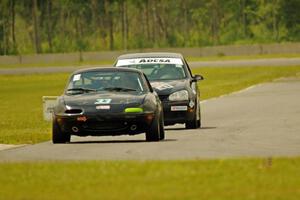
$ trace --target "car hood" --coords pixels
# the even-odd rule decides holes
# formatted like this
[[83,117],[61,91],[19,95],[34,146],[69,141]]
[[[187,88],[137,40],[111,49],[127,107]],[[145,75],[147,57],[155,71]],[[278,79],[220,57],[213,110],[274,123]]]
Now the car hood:
[[82,108],[87,111],[91,111],[95,109],[97,105],[110,105],[112,108],[109,110],[118,112],[119,111],[123,111],[123,109],[129,106],[139,106],[144,103],[143,102],[146,95],[144,94],[133,94],[121,92],[110,92],[105,94],[101,93],[88,93],[76,95],[64,95],[64,104],[72,108]]
[[188,88],[189,82],[190,81],[183,79],[185,80],[174,80],[156,81],[151,81],[150,83],[153,88],[157,93],[159,95],[168,95],[174,92]]

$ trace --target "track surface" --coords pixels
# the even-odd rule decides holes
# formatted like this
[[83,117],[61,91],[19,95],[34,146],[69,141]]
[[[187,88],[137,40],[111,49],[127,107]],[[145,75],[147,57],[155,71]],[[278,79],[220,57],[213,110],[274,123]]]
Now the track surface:
[[[273,58],[271,59],[262,59],[240,60],[236,60],[214,61],[201,61],[189,62],[190,67],[194,68],[199,67],[237,67],[260,66],[299,66],[300,64],[300,58]],[[78,69],[90,67],[97,67],[95,66],[90,66],[86,65],[88,66],[71,67],[73,66],[65,67],[36,67],[20,68],[0,69],[0,74],[20,74],[47,73],[68,72],[72,72]],[[99,67],[111,67],[111,65],[102,65]]]
[[180,125],[167,127],[165,141],[148,143],[144,141],[144,134],[133,136],[103,137],[88,137],[84,138],[72,137],[72,142],[68,144],[53,145],[51,142],[47,142],[8,150],[0,151],[0,161],[39,160],[113,160],[118,159],[141,160],[155,160],[213,158],[240,157],[251,156],[300,156],[300,80],[294,80],[290,79],[259,85],[243,91],[219,98],[210,100],[202,103],[203,128],[195,130],[186,130]]

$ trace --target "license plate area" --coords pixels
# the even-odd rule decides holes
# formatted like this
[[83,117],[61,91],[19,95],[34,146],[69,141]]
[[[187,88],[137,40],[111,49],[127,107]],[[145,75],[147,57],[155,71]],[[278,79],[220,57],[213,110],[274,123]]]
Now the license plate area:
[[187,111],[187,106],[171,106],[171,111]]

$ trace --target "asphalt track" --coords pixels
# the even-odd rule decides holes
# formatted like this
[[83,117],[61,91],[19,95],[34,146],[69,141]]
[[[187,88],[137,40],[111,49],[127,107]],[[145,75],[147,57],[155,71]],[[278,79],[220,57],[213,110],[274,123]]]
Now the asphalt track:
[[166,127],[166,140],[159,142],[144,142],[144,134],[133,136],[103,137],[89,137],[81,138],[72,136],[71,143],[67,144],[54,144],[48,142],[0,151],[0,161],[31,161],[54,160],[162,160],[201,159],[243,157],[263,157],[296,156],[300,155],[300,79],[287,79],[270,83],[262,84],[242,91],[218,98],[202,102],[203,128],[194,130],[186,130],[180,125]]
[[[268,59],[261,59],[239,60],[235,60],[213,61],[201,61],[189,62],[190,67],[194,68],[199,67],[238,67],[261,66],[300,66],[300,58],[272,58]],[[95,65],[91,66],[87,65],[85,66],[81,66],[73,67],[75,66],[61,67],[39,67],[17,68],[4,68],[0,69],[0,75],[15,74],[42,74],[47,73],[68,72],[72,72],[78,69],[92,67],[96,67]],[[98,67],[111,67],[111,65],[102,65]]]

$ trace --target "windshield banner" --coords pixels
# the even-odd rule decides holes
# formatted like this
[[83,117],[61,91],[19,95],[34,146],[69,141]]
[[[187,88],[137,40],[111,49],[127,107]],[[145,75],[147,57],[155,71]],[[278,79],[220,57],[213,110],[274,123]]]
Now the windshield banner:
[[182,60],[179,58],[136,58],[134,59],[128,59],[118,60],[117,64],[116,65],[117,67],[122,66],[134,65],[145,64],[170,64],[183,65]]

